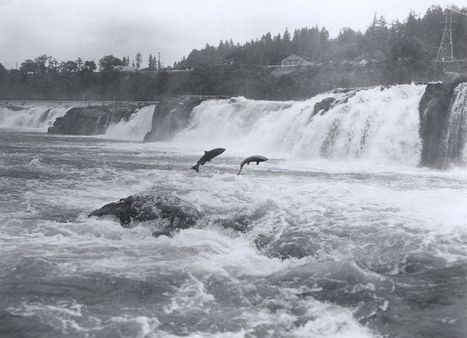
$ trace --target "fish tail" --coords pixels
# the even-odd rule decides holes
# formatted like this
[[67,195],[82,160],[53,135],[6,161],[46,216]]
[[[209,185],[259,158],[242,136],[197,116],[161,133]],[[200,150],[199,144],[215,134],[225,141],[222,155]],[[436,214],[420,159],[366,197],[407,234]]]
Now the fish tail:
[[197,172],[199,172],[199,163],[198,163],[192,167],[190,168],[196,171]]

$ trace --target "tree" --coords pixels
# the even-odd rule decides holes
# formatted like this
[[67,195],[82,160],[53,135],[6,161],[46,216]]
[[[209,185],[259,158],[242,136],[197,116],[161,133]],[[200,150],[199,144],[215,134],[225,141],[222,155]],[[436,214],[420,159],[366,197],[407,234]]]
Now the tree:
[[23,73],[35,73],[36,71],[36,63],[32,60],[28,59],[23,62],[22,62],[19,70]]
[[0,63],[0,79],[3,79],[5,76],[7,72],[4,66]]
[[40,73],[45,73],[47,70],[46,64],[49,58],[47,55],[43,54],[35,58],[34,61],[36,65],[36,71]]
[[157,61],[156,57],[153,57],[152,54],[149,54],[148,63],[148,68],[153,71],[156,70],[157,70]]
[[136,63],[136,69],[138,72],[139,68],[140,70],[141,64],[143,60],[141,52],[138,52],[136,55],[135,59]]
[[117,58],[112,55],[106,55],[99,60],[99,67],[102,72],[106,72],[113,71],[115,66],[121,66],[123,65],[122,61],[118,58]]
[[93,61],[85,61],[84,63],[83,70],[84,70],[88,72],[94,72],[97,68],[96,63]]
[[66,73],[74,72],[78,71],[78,64],[74,61],[65,61],[67,62],[63,62],[61,66],[63,72],[68,72]]
[[55,73],[57,72],[59,68],[59,64],[58,62],[55,58],[49,57],[48,65],[47,70],[47,72],[51,73]]

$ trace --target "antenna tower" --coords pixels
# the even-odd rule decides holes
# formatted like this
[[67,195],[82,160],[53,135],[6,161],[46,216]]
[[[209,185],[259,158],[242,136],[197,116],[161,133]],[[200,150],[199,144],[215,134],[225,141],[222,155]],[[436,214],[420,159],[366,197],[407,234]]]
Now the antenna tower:
[[451,9],[447,9],[445,15],[445,20],[444,29],[440,45],[438,51],[436,59],[437,62],[454,62],[454,56],[453,52],[454,50],[452,32],[452,20],[453,12]]
[[467,16],[467,11],[459,9],[455,6],[451,6],[446,9],[445,14],[444,28],[442,37],[440,45],[438,49],[436,60],[438,62],[452,62],[456,61],[454,57],[454,51],[453,28],[453,13],[461,14]]

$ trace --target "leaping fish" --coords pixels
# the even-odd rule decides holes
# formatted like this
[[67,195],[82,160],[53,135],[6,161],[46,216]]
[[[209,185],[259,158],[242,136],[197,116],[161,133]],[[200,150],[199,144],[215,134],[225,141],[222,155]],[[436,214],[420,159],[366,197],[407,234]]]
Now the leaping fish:
[[240,175],[241,171],[245,164],[248,165],[252,162],[256,162],[256,163],[258,166],[260,162],[263,162],[268,160],[268,158],[259,155],[256,155],[248,157],[247,158],[243,160],[240,166],[240,169],[237,175]]
[[197,161],[197,164],[190,168],[198,172],[199,172],[199,166],[202,165],[203,165],[208,162],[215,157],[223,153],[226,150],[223,148],[216,148],[209,151],[205,151],[203,156]]

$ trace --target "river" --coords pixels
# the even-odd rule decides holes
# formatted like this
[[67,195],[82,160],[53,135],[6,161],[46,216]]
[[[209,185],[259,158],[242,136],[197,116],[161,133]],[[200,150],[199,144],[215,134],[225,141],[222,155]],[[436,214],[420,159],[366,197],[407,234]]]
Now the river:
[[[213,120],[214,102],[199,108],[192,124],[170,142],[145,144],[131,139],[116,140],[121,133],[98,137],[47,135],[42,124],[35,129],[0,129],[0,336],[11,337],[345,337],[465,337],[467,330],[467,171],[461,166],[443,172],[419,167],[412,155],[420,151],[419,141],[412,129],[417,120],[411,113],[381,120],[375,114],[372,124],[388,127],[393,119],[402,127],[379,134],[366,147],[344,148],[342,134],[329,146],[327,158],[312,157],[316,150],[309,134],[293,140],[290,111],[277,125],[268,112],[291,109],[291,103],[249,102],[238,99],[234,115],[225,102],[215,108],[236,122],[226,127]],[[197,209],[201,215],[192,228],[177,231],[172,238],[150,236],[163,220],[144,222],[130,229],[123,228],[116,219],[88,217],[89,213],[105,204],[137,193],[182,199]],[[226,146],[226,152],[202,167],[199,174],[190,169],[207,146]],[[271,158],[268,162],[245,167],[241,176],[236,175],[242,156],[258,152]],[[358,119],[338,124],[323,120],[314,135],[324,128],[359,128]],[[419,95],[417,86],[408,86],[407,107],[397,99],[404,113],[410,110],[414,95]],[[251,109],[261,116],[261,123],[243,118],[240,112]],[[263,135],[272,129],[282,140]],[[355,134],[345,142],[360,145]],[[113,131],[126,129],[120,124]]]

